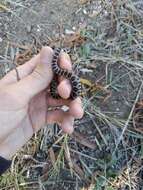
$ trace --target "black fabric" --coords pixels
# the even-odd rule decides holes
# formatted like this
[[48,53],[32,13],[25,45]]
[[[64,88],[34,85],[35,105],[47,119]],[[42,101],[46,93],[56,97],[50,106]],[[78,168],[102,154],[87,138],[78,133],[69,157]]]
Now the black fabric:
[[10,160],[6,160],[6,159],[0,156],[0,175],[2,175],[11,165],[11,161]]

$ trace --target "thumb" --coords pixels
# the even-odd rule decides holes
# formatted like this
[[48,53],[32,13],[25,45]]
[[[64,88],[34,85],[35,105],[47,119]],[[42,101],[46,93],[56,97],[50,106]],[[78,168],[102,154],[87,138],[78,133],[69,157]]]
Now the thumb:
[[51,66],[53,54],[53,50],[49,47],[43,47],[40,53],[39,60],[39,62],[36,67],[34,71],[29,75],[18,82],[12,87],[15,92],[20,98],[21,95],[22,99],[26,99],[26,102],[28,99],[28,101],[34,96],[46,88],[50,83],[53,77],[52,67]]

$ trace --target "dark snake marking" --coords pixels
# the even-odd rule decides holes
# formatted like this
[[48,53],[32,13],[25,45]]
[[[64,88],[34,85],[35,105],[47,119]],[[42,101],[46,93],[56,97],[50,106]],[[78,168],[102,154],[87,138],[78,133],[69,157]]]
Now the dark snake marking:
[[60,97],[58,93],[57,92],[57,78],[58,76],[62,76],[69,80],[71,83],[72,89],[72,93],[71,91],[70,98],[72,99],[76,99],[79,95],[80,97],[81,91],[81,85],[79,77],[74,74],[74,73],[69,71],[65,69],[60,68],[58,64],[58,62],[59,56],[62,51],[64,51],[64,50],[60,48],[56,48],[53,56],[52,65],[52,69],[54,74],[54,78],[52,82],[51,83],[50,88],[51,96],[56,99],[59,99]]

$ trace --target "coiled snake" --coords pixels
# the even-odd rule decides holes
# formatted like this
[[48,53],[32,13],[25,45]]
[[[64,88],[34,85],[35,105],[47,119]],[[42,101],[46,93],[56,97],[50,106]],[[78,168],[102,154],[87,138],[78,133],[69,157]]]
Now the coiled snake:
[[72,88],[72,91],[70,95],[70,99],[76,99],[79,95],[80,97],[81,91],[81,85],[79,77],[74,74],[74,73],[69,71],[65,69],[60,68],[59,64],[58,66],[58,61],[60,53],[65,50],[60,48],[56,48],[54,51],[54,53],[52,63],[52,69],[54,74],[54,78],[52,82],[51,81],[50,90],[51,96],[56,99],[59,99],[60,97],[58,93],[57,92],[57,87],[58,83],[57,78],[58,76],[62,76],[69,80],[71,84]]

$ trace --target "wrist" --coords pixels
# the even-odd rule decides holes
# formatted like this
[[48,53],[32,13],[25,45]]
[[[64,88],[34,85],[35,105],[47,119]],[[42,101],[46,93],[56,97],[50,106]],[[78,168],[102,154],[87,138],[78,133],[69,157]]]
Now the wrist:
[[15,153],[31,138],[33,134],[33,128],[32,128],[28,117],[26,117],[25,120],[25,122],[21,122],[23,123],[15,129],[1,144],[0,142],[0,156],[8,160],[11,160]]
[[0,157],[3,157],[4,159],[11,160],[13,155],[11,151],[8,146],[5,145],[7,144],[1,144],[0,147]]

